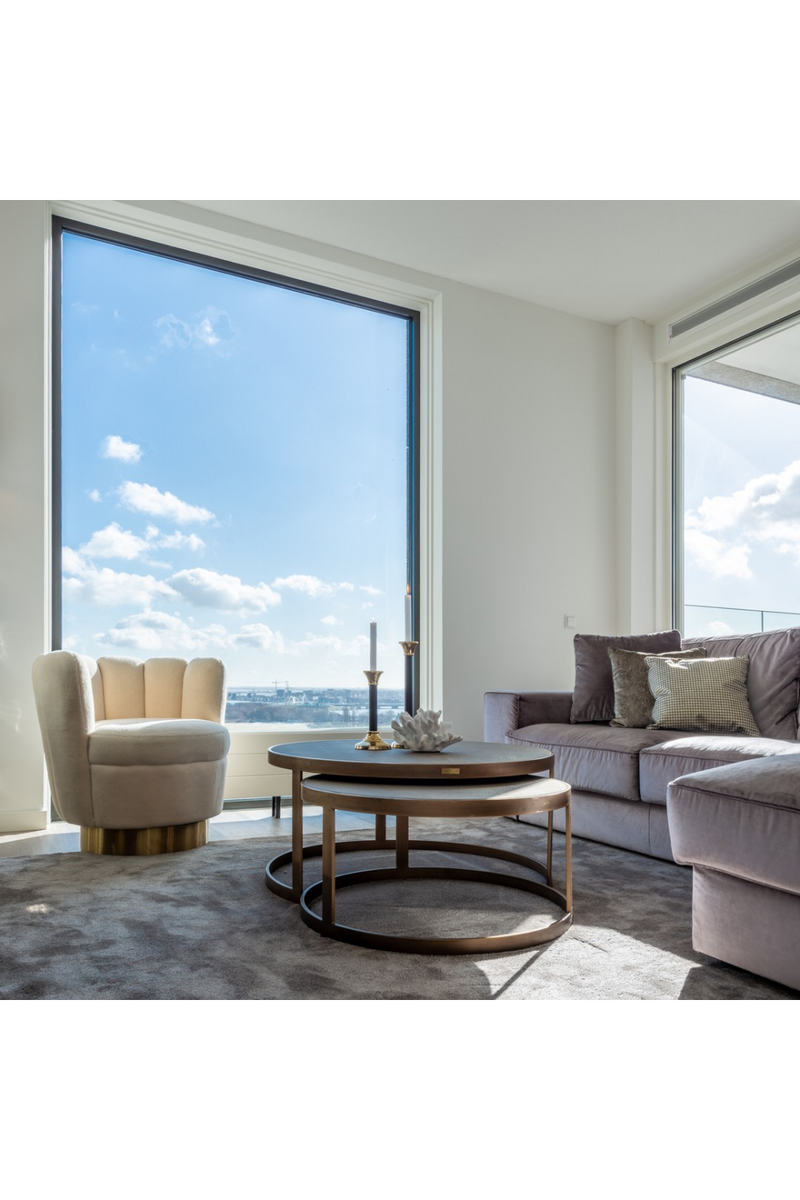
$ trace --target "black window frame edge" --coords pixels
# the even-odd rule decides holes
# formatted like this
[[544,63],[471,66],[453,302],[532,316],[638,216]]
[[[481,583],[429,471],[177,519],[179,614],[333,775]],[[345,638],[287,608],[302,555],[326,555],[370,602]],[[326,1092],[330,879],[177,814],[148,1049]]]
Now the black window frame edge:
[[[407,532],[407,574],[412,593],[414,633],[419,641],[420,589],[420,356],[421,318],[419,310],[367,297],[205,254],[168,245],[54,214],[52,218],[52,398],[51,402],[52,458],[51,474],[52,496],[51,526],[52,552],[52,650],[60,649],[63,638],[62,617],[62,421],[62,274],[63,270],[62,233],[73,233],[206,268],[365,309],[402,317],[408,322],[407,351],[409,402],[408,407]],[[414,708],[419,704],[420,661],[414,655]]]
[[713,361],[725,354],[768,335],[800,323],[800,309],[790,313],[747,333],[723,343],[711,350],[695,356],[672,367],[672,403],[671,426],[672,441],[671,466],[672,497],[671,562],[671,608],[673,628],[677,628],[678,609],[684,609],[685,598],[678,598],[678,584],[683,585],[683,568],[679,561],[679,523],[681,518],[678,508],[682,498],[683,466],[682,441],[683,437],[681,376],[691,368],[704,362]]

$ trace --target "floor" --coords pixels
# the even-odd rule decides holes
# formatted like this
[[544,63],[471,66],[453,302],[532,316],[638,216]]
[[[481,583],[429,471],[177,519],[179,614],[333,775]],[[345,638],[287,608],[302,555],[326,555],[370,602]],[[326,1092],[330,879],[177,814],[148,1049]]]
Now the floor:
[[[239,809],[227,809],[210,821],[210,840],[234,840],[248,838],[287,836],[292,832],[291,801],[284,798],[281,818],[272,818],[271,798],[264,798],[264,806]],[[37,854],[48,854],[79,851],[79,826],[58,821],[52,823],[47,830],[13,834],[0,835],[0,857],[14,857]],[[336,821],[337,832],[374,827],[374,818],[338,811]],[[322,833],[322,808],[307,805],[304,811],[304,834]]]

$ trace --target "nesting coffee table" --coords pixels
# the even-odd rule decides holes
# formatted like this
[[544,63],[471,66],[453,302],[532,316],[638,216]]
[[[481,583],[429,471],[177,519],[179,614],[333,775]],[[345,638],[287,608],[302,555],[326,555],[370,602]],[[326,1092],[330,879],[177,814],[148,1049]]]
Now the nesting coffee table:
[[[556,939],[568,929],[572,920],[570,786],[552,778],[553,756],[545,750],[476,742],[460,742],[436,754],[394,750],[373,753],[356,750],[350,741],[321,741],[273,746],[268,753],[270,763],[292,770],[292,849],[273,858],[266,866],[266,884],[274,893],[299,903],[303,921],[324,936],[375,948],[432,954],[463,954],[516,950]],[[513,888],[546,897],[565,914],[545,927],[517,933],[476,937],[414,937],[361,929],[336,922],[335,901],[337,888],[397,879],[461,879]],[[548,812],[547,864],[507,850],[480,845],[408,838],[409,816],[449,818],[515,816],[533,812]],[[428,867],[409,863],[409,851],[434,851],[487,858],[516,865],[545,878],[544,884],[526,875],[464,867]],[[335,840],[336,809],[374,815],[375,837],[337,844]],[[395,866],[336,874],[337,854],[393,849]],[[553,811],[565,808],[565,892],[552,887],[552,855]],[[323,806],[323,843],[303,846],[302,809],[304,801]],[[322,856],[323,880],[303,888],[303,862]],[[278,879],[275,872],[291,863],[291,884]],[[386,838],[386,816],[395,817],[395,838]],[[321,916],[311,906],[322,897]]]

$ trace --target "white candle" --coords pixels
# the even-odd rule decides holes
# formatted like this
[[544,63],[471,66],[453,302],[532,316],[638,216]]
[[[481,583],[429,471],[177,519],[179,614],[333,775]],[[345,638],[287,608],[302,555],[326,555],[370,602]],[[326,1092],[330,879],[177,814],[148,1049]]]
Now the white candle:
[[405,600],[405,641],[412,641],[412,601],[410,585],[407,585]]
[[373,620],[370,624],[370,670],[374,672],[377,668],[377,623]]

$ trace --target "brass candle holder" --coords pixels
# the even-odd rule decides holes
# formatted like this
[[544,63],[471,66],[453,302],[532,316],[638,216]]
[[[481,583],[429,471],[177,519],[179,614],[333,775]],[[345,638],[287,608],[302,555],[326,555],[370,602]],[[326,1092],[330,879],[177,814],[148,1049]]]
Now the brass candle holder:
[[379,670],[365,670],[364,673],[367,679],[368,689],[369,729],[363,740],[355,745],[356,749],[371,751],[387,750],[391,748],[381,737],[378,731],[378,707],[377,694],[378,680],[383,672]]

